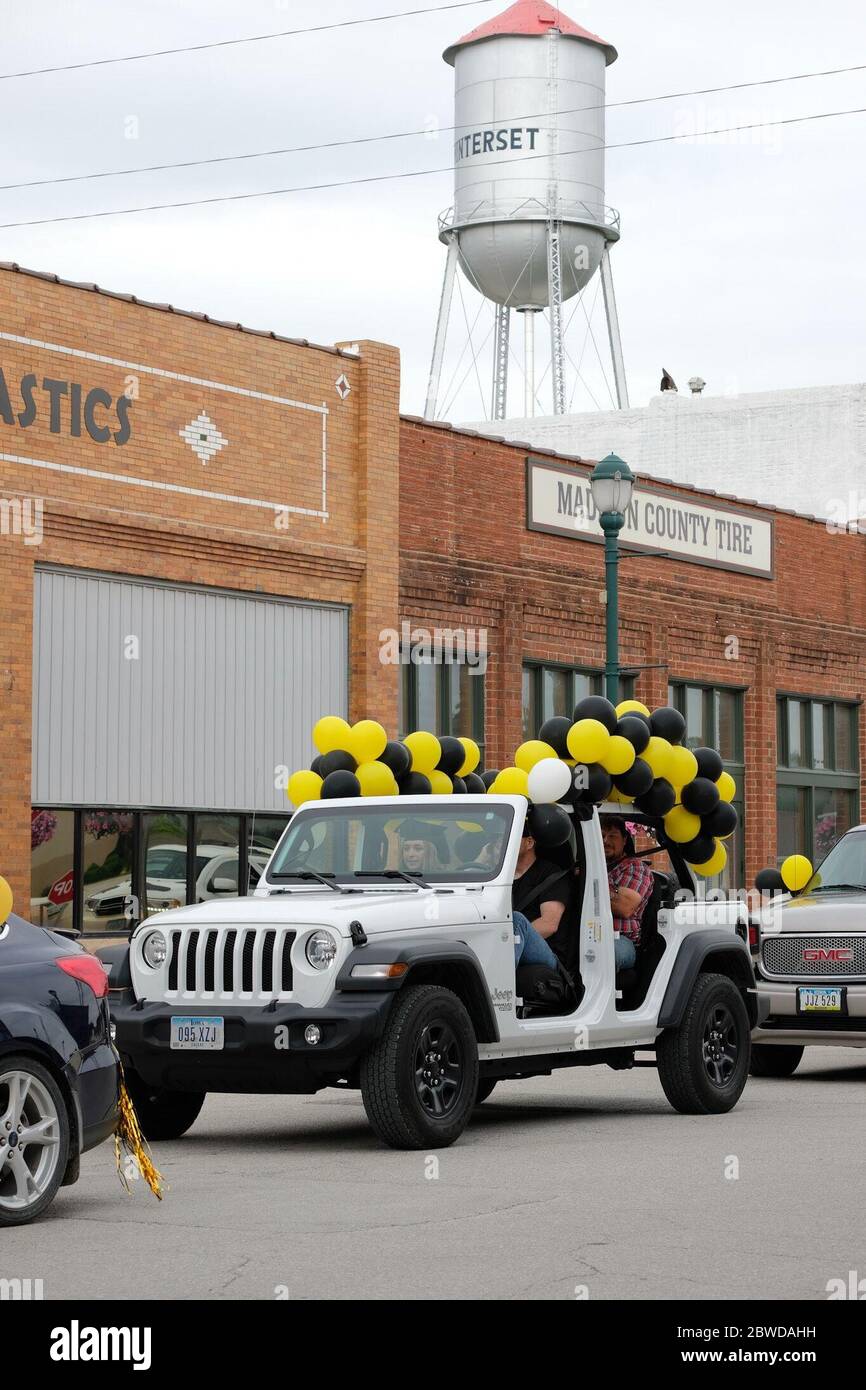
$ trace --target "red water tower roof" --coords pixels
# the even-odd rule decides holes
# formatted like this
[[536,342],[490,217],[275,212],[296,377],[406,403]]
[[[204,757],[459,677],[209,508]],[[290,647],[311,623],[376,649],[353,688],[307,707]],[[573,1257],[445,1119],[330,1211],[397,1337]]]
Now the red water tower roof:
[[487,39],[508,35],[523,36],[543,36],[556,27],[564,36],[573,37],[599,46],[604,50],[608,65],[617,59],[617,51],[613,46],[598,36],[586,30],[565,15],[562,11],[543,0],[519,0],[499,16],[481,25],[447,48],[443,55],[445,61],[453,65],[455,52],[461,47]]

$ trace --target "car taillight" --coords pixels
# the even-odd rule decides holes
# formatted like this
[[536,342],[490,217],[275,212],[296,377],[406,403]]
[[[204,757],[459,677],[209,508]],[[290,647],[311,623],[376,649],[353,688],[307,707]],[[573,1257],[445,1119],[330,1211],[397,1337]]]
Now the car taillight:
[[55,959],[55,964],[68,975],[85,983],[91,988],[97,998],[105,997],[108,992],[108,976],[102,963],[93,956],[83,954],[78,956],[59,958]]
[[749,944],[752,949],[756,949],[759,945],[759,929],[757,925],[753,923],[750,923],[749,928]]

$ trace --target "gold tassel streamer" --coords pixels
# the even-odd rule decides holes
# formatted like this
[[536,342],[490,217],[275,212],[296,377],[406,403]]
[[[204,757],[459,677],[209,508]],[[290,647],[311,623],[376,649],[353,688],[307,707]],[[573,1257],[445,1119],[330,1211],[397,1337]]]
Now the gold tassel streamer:
[[[134,1177],[142,1176],[157,1199],[162,1200],[165,1188],[164,1179],[151,1159],[149,1150],[142,1134],[132,1101],[127,1090],[125,1081],[121,1080],[119,1103],[119,1122],[114,1136],[116,1161],[119,1178],[128,1195],[133,1194],[129,1179],[128,1166],[133,1163],[137,1166],[138,1171],[134,1173]],[[122,1157],[125,1151],[126,1160]]]

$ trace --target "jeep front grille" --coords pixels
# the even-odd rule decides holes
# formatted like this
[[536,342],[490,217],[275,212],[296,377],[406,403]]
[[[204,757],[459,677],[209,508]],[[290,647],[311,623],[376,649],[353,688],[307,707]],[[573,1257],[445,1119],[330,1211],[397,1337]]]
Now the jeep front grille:
[[168,993],[195,997],[237,995],[267,998],[291,992],[293,988],[291,950],[296,934],[294,930],[251,928],[206,928],[171,931],[168,966]]
[[[763,971],[769,978],[794,980],[853,979],[866,977],[866,935],[834,936],[827,935],[805,936],[783,934],[763,937],[761,959]],[[835,953],[843,953],[842,959]]]

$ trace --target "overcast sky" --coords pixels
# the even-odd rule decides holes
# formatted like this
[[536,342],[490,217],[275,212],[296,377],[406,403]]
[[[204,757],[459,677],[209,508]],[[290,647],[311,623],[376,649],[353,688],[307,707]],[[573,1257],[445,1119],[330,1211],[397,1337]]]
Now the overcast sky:
[[[684,386],[698,372],[714,393],[860,381],[866,377],[866,187],[866,114],[723,139],[610,151],[606,201],[621,211],[624,236],[612,254],[632,404],[643,404],[657,390],[662,365]],[[403,409],[422,412],[445,253],[436,236],[436,215],[452,202],[451,177],[438,173],[407,181],[75,223],[0,229],[0,259],[324,343],[364,336],[396,343],[403,353]],[[503,0],[456,11],[200,53],[1,82],[2,184],[408,130],[452,121],[453,71],[440,58],[446,44],[507,7]],[[715,6],[669,0],[570,0],[563,11],[616,45],[621,57],[608,71],[609,102],[866,62],[866,24],[861,0],[758,0]],[[414,7],[426,0],[73,0],[36,0],[28,6],[6,2],[0,72],[235,37]],[[448,165],[452,135],[415,139],[211,167],[0,193],[0,223]],[[609,111],[609,143],[866,105],[866,72]],[[454,420],[480,418],[486,407],[472,374],[447,413]],[[586,356],[588,385],[601,406],[610,401],[591,346]],[[592,409],[592,398],[580,390],[574,408]],[[477,303],[464,281],[467,310],[473,318]]]

